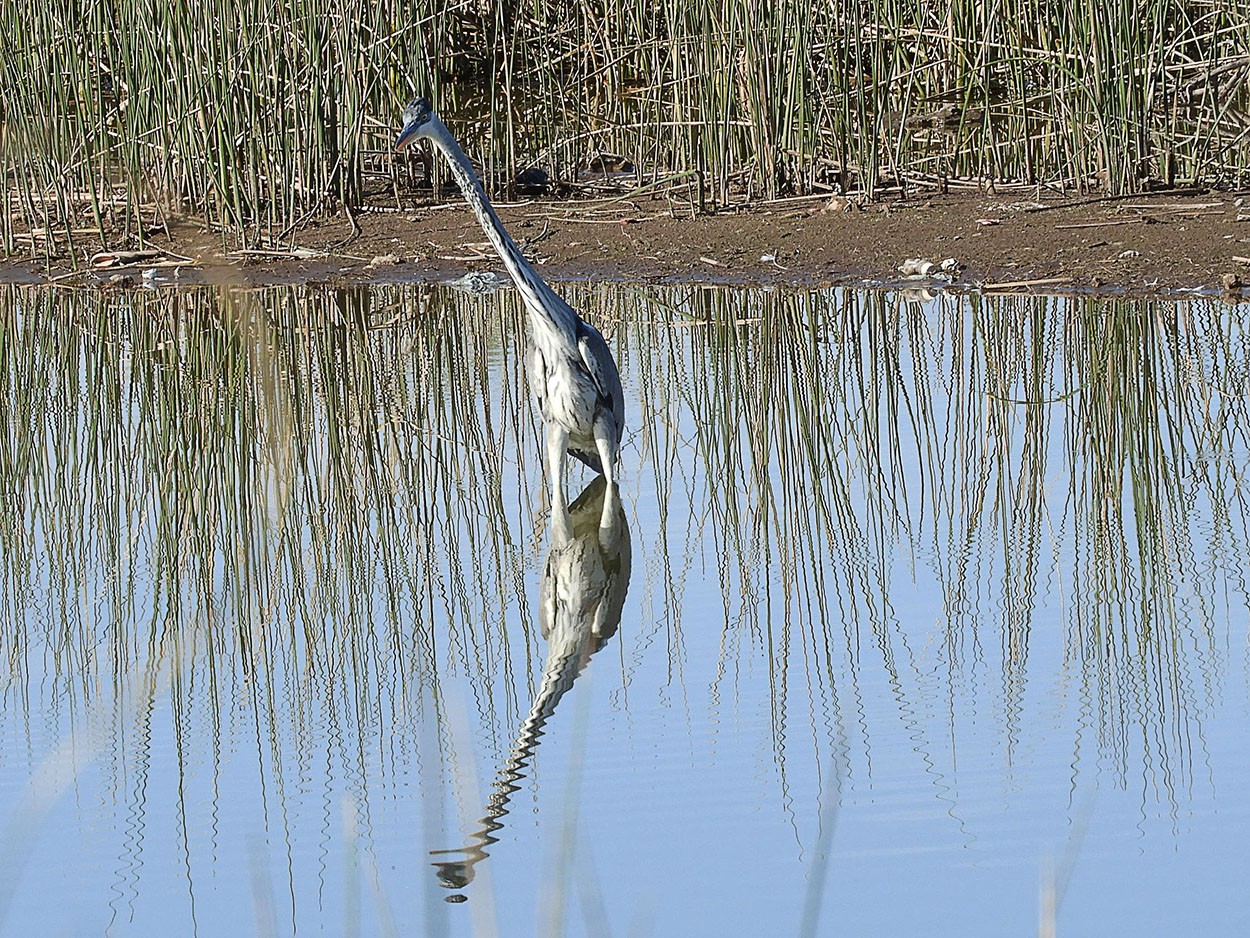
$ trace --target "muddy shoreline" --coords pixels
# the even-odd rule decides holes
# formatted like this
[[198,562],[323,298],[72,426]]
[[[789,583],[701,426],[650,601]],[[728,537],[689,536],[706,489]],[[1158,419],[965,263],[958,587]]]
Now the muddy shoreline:
[[[898,270],[910,258],[959,263],[951,286],[964,289],[1152,295],[1200,292],[1239,298],[1249,295],[1240,282],[1250,279],[1250,198],[1232,192],[1190,191],[1103,199],[969,195],[956,194],[864,204],[840,198],[803,198],[702,215],[666,201],[532,202],[498,206],[505,225],[546,277],[554,281],[604,279],[632,282],[690,282],[805,286],[843,284],[896,285],[918,282]],[[269,253],[238,253],[220,237],[184,222],[149,233],[145,247],[195,261],[182,267],[156,268],[162,282],[233,283],[244,285],[385,283],[451,279],[470,271],[502,270],[473,217],[458,199],[339,216],[307,225]],[[152,261],[92,269],[89,259],[98,252],[138,248],[119,239],[114,243],[78,242],[75,257],[0,259],[0,282],[94,285],[122,288],[137,284]]]

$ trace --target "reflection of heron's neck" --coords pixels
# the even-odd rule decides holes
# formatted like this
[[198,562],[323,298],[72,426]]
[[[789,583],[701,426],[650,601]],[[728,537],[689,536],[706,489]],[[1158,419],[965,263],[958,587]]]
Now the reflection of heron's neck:
[[474,171],[471,162],[442,122],[435,117],[430,119],[423,132],[443,153],[462,192],[488,238],[505,265],[522,296],[529,311],[531,323],[559,330],[571,345],[576,345],[577,315],[538,275],[503,226]]
[[593,639],[588,630],[565,632],[560,641],[554,638],[549,647],[540,687],[531,705],[530,711],[519,729],[510,757],[498,773],[495,793],[487,804],[488,811],[483,821],[488,823],[496,820],[507,812],[507,803],[516,786],[512,784],[522,777],[534,755],[543,734],[543,728],[553,715],[559,701],[572,686],[584,667],[593,648]]
[[431,851],[432,855],[459,855],[460,859],[434,862],[445,885],[457,889],[473,879],[473,867],[488,855],[486,848],[498,841],[494,834],[503,827],[502,819],[508,812],[508,804],[533,757],[543,734],[543,728],[553,714],[561,698],[572,686],[594,649],[594,639],[587,629],[573,629],[551,637],[540,688],[521,727],[509,757],[497,773],[494,789],[476,831],[471,834],[467,846],[458,849]]
[[585,666],[594,648],[595,639],[588,629],[565,629],[558,635],[551,635],[540,686],[526,718],[520,727],[509,758],[500,769],[495,794],[488,803],[488,819],[494,819],[506,812],[506,803],[513,789],[505,785],[521,777],[532,758],[543,735],[543,728],[553,715],[557,705],[566,692],[570,689]]

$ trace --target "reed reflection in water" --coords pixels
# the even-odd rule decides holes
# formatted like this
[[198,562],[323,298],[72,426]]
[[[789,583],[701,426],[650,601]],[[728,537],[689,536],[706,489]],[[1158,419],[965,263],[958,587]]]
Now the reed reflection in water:
[[[1230,923],[1237,909],[1207,895],[1246,870],[1216,857],[1246,821],[1246,471],[1250,346],[1235,308],[1217,302],[973,297],[914,302],[894,294],[610,286],[569,289],[611,338],[637,418],[625,442],[621,543],[591,549],[574,511],[567,539],[544,503],[540,437],[523,384],[518,303],[509,292],[479,298],[428,287],[104,294],[7,288],[0,295],[0,556],[4,710],[0,802],[7,817],[3,903],[11,929],[61,920],[91,933],[402,933],[415,920],[429,933],[499,930],[480,917],[486,896],[501,921],[537,921],[542,898],[579,903],[621,930],[648,906],[660,931],[789,929],[836,813],[822,923],[857,929],[921,928],[938,913],[965,935],[1033,927],[1040,865],[1066,849],[1093,803],[1061,916],[1081,924]],[[551,590],[561,559],[623,570],[600,602],[602,626],[550,612],[577,609],[578,588]],[[430,859],[447,885],[472,883],[472,917],[446,904]],[[572,680],[620,621],[618,636],[570,695]],[[579,731],[561,697],[579,697],[588,730]],[[672,889],[673,851],[679,842],[681,890]],[[996,909],[964,897],[999,895]]]

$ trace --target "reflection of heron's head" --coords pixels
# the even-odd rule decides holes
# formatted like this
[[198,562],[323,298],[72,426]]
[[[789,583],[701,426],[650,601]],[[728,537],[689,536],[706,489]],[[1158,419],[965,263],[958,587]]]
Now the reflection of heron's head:
[[448,889],[462,889],[474,879],[473,865],[476,861],[476,857],[473,861],[460,860],[437,862],[433,864],[437,869],[437,877],[441,886]]
[[400,151],[413,139],[422,135],[421,132],[434,116],[428,101],[423,97],[417,97],[403,110],[402,121],[402,129],[395,143],[395,148]]

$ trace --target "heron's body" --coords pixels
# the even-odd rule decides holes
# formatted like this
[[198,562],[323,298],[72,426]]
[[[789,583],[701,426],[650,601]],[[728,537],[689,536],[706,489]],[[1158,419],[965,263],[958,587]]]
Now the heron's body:
[[568,432],[567,451],[596,472],[603,472],[602,459],[597,447],[597,429],[618,447],[622,428],[621,385],[615,367],[603,369],[602,362],[611,362],[611,354],[602,336],[593,326],[579,321],[577,332],[577,350],[575,356],[559,341],[549,341],[549,337],[531,321],[527,365],[530,386],[538,402],[545,426],[558,425]]
[[529,340],[527,367],[531,390],[539,405],[545,427],[547,465],[554,506],[565,507],[566,455],[570,454],[607,478],[610,502],[616,486],[615,473],[624,421],[624,401],[618,369],[604,339],[543,281],[502,226],[463,150],[423,99],[416,100],[404,111],[404,127],[395,145],[400,148],[413,138],[427,139],[443,153],[467,201],[517,287],[526,306]]

